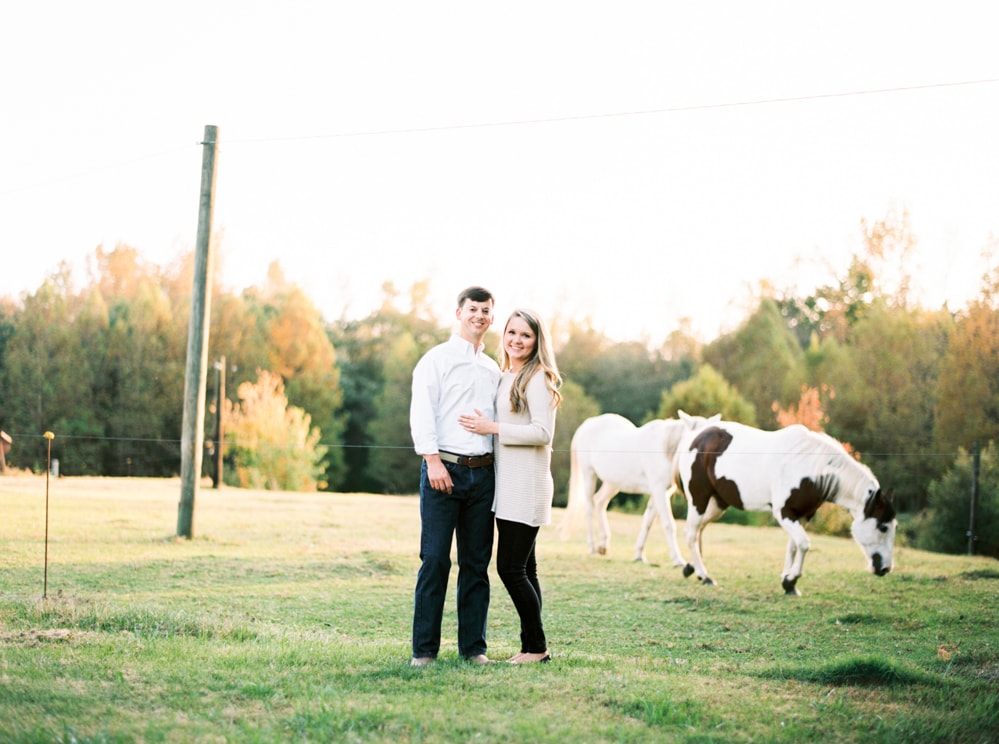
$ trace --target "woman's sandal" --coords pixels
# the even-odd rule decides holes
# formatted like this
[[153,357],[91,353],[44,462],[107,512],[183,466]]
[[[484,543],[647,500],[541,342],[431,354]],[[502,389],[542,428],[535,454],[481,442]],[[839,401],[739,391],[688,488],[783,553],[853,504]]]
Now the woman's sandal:
[[540,663],[547,663],[551,661],[551,655],[548,651],[541,655],[523,652],[515,656],[508,660],[508,663],[513,664]]

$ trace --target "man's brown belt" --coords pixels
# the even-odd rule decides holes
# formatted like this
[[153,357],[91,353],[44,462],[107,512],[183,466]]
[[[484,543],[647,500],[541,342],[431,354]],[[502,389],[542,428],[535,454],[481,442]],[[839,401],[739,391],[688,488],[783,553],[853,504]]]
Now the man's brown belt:
[[494,455],[490,453],[475,456],[461,455],[444,451],[439,451],[440,460],[473,468],[485,467],[492,466],[494,462]]

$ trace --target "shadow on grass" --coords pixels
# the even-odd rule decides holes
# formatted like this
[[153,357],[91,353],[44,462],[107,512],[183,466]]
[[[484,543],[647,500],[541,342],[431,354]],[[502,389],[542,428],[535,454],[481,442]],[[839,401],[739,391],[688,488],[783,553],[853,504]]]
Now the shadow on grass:
[[807,667],[787,668],[783,667],[761,672],[758,676],[766,679],[785,680],[791,679],[811,683],[834,686],[885,687],[934,684],[936,680],[932,676],[908,669],[887,659],[854,657],[833,662],[817,668]]
[[969,580],[978,580],[999,579],[999,571],[984,569],[982,570],[976,570],[964,572],[960,574],[960,577]]

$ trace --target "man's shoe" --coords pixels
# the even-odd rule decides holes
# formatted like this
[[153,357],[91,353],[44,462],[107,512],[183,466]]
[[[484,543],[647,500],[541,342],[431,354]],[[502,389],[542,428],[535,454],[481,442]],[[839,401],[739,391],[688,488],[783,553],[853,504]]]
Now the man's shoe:
[[428,657],[415,657],[411,659],[410,666],[415,667],[422,667],[427,666],[431,664],[435,661],[435,657],[426,656]]
[[481,665],[486,665],[495,663],[484,654],[477,654],[477,655],[466,657],[466,660],[474,664]]

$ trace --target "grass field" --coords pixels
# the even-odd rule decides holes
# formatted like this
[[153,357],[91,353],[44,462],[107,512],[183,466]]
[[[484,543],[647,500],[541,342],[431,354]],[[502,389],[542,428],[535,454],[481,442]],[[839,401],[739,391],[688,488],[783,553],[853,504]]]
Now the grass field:
[[[180,481],[66,478],[49,482],[47,599],[42,598],[45,570],[46,479],[20,476],[0,478],[0,742],[649,742],[999,742],[999,563],[991,559],[933,554],[896,546],[895,571],[882,579],[865,572],[863,556],[851,539],[815,536],[796,599],[779,589],[786,536],[776,528],[715,524],[705,531],[705,560],[719,587],[704,587],[669,565],[660,528],[648,542],[649,565],[631,562],[641,516],[611,512],[614,543],[608,557],[589,556],[582,532],[563,542],[554,526],[542,529],[539,552],[547,631],[554,661],[548,665],[474,667],[457,660],[452,580],[440,662],[423,670],[408,667],[412,593],[418,562],[418,500],[357,494],[298,494],[201,488],[195,508],[193,541],[175,539]],[[517,652],[518,622],[507,595],[494,574],[489,631],[490,655],[501,660]]]

